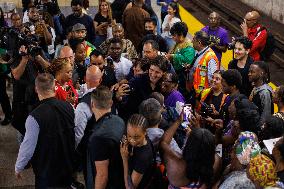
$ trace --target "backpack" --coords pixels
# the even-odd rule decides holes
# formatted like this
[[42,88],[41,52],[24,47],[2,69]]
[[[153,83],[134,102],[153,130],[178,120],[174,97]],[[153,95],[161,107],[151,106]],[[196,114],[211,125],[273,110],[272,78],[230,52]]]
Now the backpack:
[[267,28],[263,27],[256,33],[256,37],[261,31],[266,30],[267,32],[267,37],[264,49],[260,52],[261,60],[267,61],[269,58],[270,60],[270,58],[273,53],[275,49],[275,39],[273,35]]
[[152,173],[151,178],[149,182],[145,188],[146,189],[167,189],[169,184],[165,167],[166,166],[162,163],[158,164],[156,160],[157,158],[157,152],[152,142],[149,140],[151,145],[152,153],[153,151],[153,156]]

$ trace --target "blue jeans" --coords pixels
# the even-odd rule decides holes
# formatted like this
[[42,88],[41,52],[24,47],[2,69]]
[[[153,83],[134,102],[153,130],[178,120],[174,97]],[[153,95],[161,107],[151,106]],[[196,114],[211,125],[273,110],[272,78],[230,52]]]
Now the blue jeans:
[[94,44],[97,49],[107,38],[107,35],[96,35],[95,38],[95,43]]
[[157,16],[157,15],[151,17],[153,18],[157,21],[157,25],[156,30],[158,35],[159,34],[160,36],[161,32],[161,27],[160,22]]

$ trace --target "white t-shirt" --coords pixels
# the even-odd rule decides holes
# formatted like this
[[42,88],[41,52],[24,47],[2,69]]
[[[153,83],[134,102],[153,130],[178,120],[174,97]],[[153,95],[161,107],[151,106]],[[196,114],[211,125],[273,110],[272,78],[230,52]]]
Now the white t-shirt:
[[181,22],[181,20],[179,18],[175,17],[174,17],[169,21],[170,16],[171,15],[167,14],[164,19],[164,22],[162,24],[162,35],[160,36],[164,37],[168,37],[170,38],[172,37],[170,33],[170,31],[164,31],[164,30],[168,25],[170,28],[177,22]]
[[55,49],[54,44],[56,36],[55,31],[52,27],[50,27],[51,31],[52,39],[52,44],[50,45],[48,45],[48,53],[51,54],[55,53]]
[[29,22],[28,11],[26,10],[23,15],[23,23],[25,23]]
[[123,78],[124,80],[127,75],[128,75],[133,64],[131,63],[133,62],[121,56],[120,61],[118,62],[113,61],[115,62],[113,62],[115,70],[115,74],[117,81],[121,81]]

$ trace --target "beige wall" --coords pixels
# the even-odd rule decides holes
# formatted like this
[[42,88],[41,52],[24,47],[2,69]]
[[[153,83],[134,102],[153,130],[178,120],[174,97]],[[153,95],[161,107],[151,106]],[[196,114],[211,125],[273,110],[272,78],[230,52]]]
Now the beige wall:
[[[2,7],[4,3],[8,2],[9,3],[11,2],[15,4],[17,8],[21,8],[22,4],[22,0],[0,0],[0,6]],[[70,6],[71,0],[58,0],[59,6]],[[90,6],[97,6],[98,4],[98,0],[89,0],[90,4]]]
[[284,0],[240,0],[248,5],[254,7],[255,9],[260,10],[266,14],[270,16],[274,19],[284,24]]

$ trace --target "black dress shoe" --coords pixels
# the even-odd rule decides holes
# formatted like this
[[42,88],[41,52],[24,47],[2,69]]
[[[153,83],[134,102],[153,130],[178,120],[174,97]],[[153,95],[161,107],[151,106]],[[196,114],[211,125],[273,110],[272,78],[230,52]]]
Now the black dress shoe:
[[10,118],[5,118],[1,123],[1,125],[5,126],[9,124],[10,124],[12,119]]

